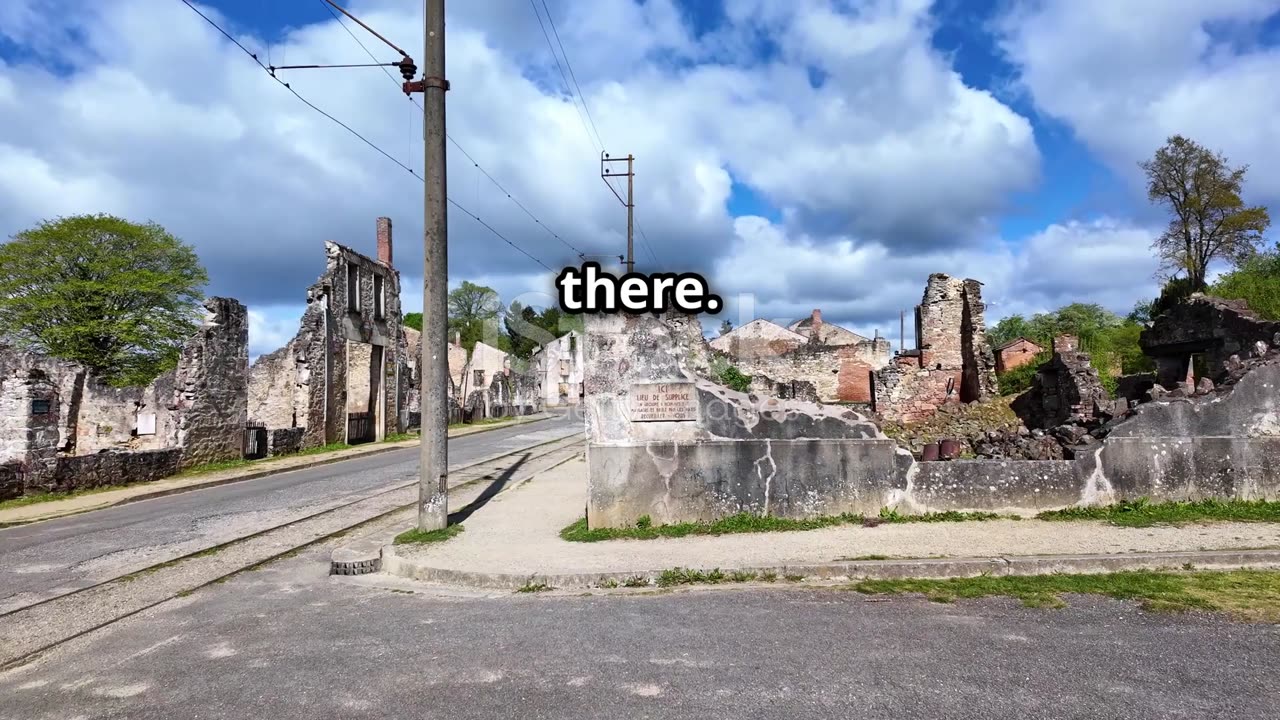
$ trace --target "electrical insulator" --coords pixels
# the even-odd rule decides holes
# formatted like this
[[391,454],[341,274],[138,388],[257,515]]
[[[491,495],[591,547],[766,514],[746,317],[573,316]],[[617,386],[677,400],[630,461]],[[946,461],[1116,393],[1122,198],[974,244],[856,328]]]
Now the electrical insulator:
[[410,81],[416,76],[417,68],[411,58],[405,57],[397,64],[405,81]]

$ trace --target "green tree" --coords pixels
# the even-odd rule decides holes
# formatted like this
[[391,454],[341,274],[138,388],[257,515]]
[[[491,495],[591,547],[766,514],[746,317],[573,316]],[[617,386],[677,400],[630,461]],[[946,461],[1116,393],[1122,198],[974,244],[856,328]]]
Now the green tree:
[[462,346],[469,351],[481,340],[504,351],[511,351],[509,338],[498,329],[498,318],[502,308],[500,299],[496,291],[491,288],[463,281],[461,285],[448,293],[449,331],[460,335]]
[[1184,302],[1191,294],[1205,289],[1196,285],[1194,281],[1189,278],[1173,278],[1166,282],[1162,288],[1159,296],[1150,303],[1149,314],[1152,321],[1157,317],[1176,305]]
[[198,328],[203,287],[208,278],[194,250],[154,223],[138,224],[114,216],[99,214],[59,218],[18,233],[0,248],[0,335],[23,347],[82,364],[98,376],[116,385],[144,384],[176,365],[183,343]]
[[1025,337],[1030,340],[1041,342],[1034,336],[1036,332],[1025,317],[1015,314],[1003,318],[988,330],[987,337],[993,349],[1001,346],[1019,337]]
[[1265,319],[1280,320],[1280,246],[1275,251],[1259,254],[1243,262],[1234,270],[1222,276],[1209,290],[1212,295],[1232,299],[1240,299],[1246,301],[1251,309]]
[[730,320],[726,319],[722,321],[719,330],[719,336],[724,336],[732,332],[733,328],[733,324]]
[[583,316],[564,313],[557,307],[549,307],[540,312],[530,307],[525,307],[516,300],[503,315],[507,334],[514,354],[521,358],[528,358],[540,347],[572,331],[583,332],[584,326]]
[[403,319],[403,325],[414,329],[420,332],[422,331],[423,314],[418,312],[404,314]]
[[1267,208],[1246,206],[1241,198],[1243,183],[1249,166],[1230,167],[1225,157],[1179,135],[1169,138],[1150,160],[1139,163],[1147,178],[1149,200],[1168,208],[1172,215],[1168,228],[1153,244],[1170,278],[1184,271],[1194,290],[1203,290],[1209,263],[1218,258],[1237,264],[1254,254],[1270,222]]

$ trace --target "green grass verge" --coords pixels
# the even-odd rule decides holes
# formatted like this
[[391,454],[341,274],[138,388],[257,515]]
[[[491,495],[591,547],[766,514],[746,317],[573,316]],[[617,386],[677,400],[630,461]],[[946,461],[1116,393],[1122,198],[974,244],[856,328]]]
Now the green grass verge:
[[1280,572],[1261,570],[1180,572],[1134,571],[1093,575],[991,576],[938,580],[905,579],[899,580],[863,580],[848,587],[853,590],[867,594],[920,593],[937,602],[951,602],[957,599],[993,596],[1008,596],[1020,599],[1025,605],[1035,607],[1063,607],[1063,594],[1092,594],[1118,599],[1139,601],[1145,609],[1156,611],[1178,611],[1201,610],[1226,612],[1241,619],[1266,622],[1280,622]]
[[74,491],[67,493],[42,493],[23,496],[6,500],[0,502],[0,510],[15,508],[35,504],[108,492],[147,483],[131,483],[133,484],[111,485]]
[[[278,461],[293,457],[317,455],[358,447],[339,442],[305,449],[298,452],[255,460],[237,459],[213,462],[189,468],[181,472],[161,479],[179,479],[202,476],[213,473],[250,467],[259,468],[270,468]],[[62,493],[39,493],[0,501],[0,510],[4,510],[36,504],[97,494],[134,487],[152,484],[156,481],[116,484]],[[416,438],[416,434],[401,433],[387,436],[383,442],[396,442]]]
[[867,518],[852,513],[803,519],[796,519],[740,513],[710,522],[690,522],[653,526],[648,516],[641,517],[633,528],[589,528],[585,517],[561,530],[560,535],[562,539],[575,542],[594,542],[619,539],[638,539],[642,540],[700,535],[797,531],[811,530],[847,524],[862,524],[867,522],[884,523],[977,521],[1017,518],[984,512],[949,512],[914,515],[899,514],[896,510],[883,509],[877,518]]
[[399,545],[404,544],[425,544],[443,542],[461,533],[465,529],[461,523],[440,529],[428,531],[413,529],[400,534],[395,537],[393,544]]
[[1164,524],[1178,524],[1231,521],[1240,522],[1280,522],[1280,501],[1219,500],[1213,499],[1193,501],[1152,503],[1144,499],[1140,499],[1109,506],[1072,508],[1043,512],[1037,515],[1037,519],[1054,521],[1102,520],[1118,526],[1135,527],[1145,527]]

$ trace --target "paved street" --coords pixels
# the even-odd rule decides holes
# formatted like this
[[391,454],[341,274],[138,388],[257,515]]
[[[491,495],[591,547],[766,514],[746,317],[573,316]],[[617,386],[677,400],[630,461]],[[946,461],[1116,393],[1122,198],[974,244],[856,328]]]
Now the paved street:
[[[418,448],[410,448],[308,469],[128,504],[65,518],[0,530],[0,612],[10,611],[38,601],[316,513],[415,480],[418,472]],[[581,432],[581,417],[565,412],[547,420],[455,438],[450,441],[450,466],[455,467]]]
[[442,590],[414,594],[329,578],[323,546],[203,589],[67,643],[34,663],[0,674],[0,719],[85,718],[149,719],[270,717],[278,720],[334,718],[810,718],[1259,718],[1280,716],[1274,671],[1280,664],[1280,630],[1201,615],[1176,616],[1144,613],[1129,603],[1075,597],[1064,610],[1028,609],[1010,600],[963,601],[949,606],[907,597],[879,602],[851,592],[805,589],[705,590],[643,595],[445,595]]

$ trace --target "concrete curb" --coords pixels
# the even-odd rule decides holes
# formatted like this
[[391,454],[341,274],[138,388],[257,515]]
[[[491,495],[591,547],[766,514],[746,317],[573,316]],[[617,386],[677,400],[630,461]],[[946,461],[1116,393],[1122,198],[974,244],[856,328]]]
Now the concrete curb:
[[[0,529],[14,527],[86,513],[111,507],[193,491],[221,486],[300,470],[304,470],[345,461],[379,455],[416,446],[419,441],[414,439],[389,444],[362,452],[349,454],[339,457],[320,456],[312,461],[286,467],[266,468],[231,477],[219,478],[187,485],[153,490],[125,497],[118,500],[16,521],[0,521]],[[468,436],[549,419],[555,415],[545,413],[506,423],[495,423],[488,427],[482,427],[450,435],[450,439]]]
[[[938,579],[988,576],[1022,576],[1065,573],[1080,574],[1097,574],[1136,570],[1280,568],[1280,549],[1136,553],[1105,555],[1056,555],[942,558],[858,561],[718,569],[726,575],[734,573],[772,573],[779,578],[799,576],[807,580]],[[392,544],[382,547],[379,565],[383,571],[405,578],[442,584],[477,588],[514,590],[532,584],[544,584],[557,589],[577,589],[621,586],[629,582],[653,587],[664,569],[639,569],[622,572],[595,572],[547,574],[532,570],[527,573],[489,573],[435,567],[400,556]],[[707,572],[715,568],[697,568]]]

